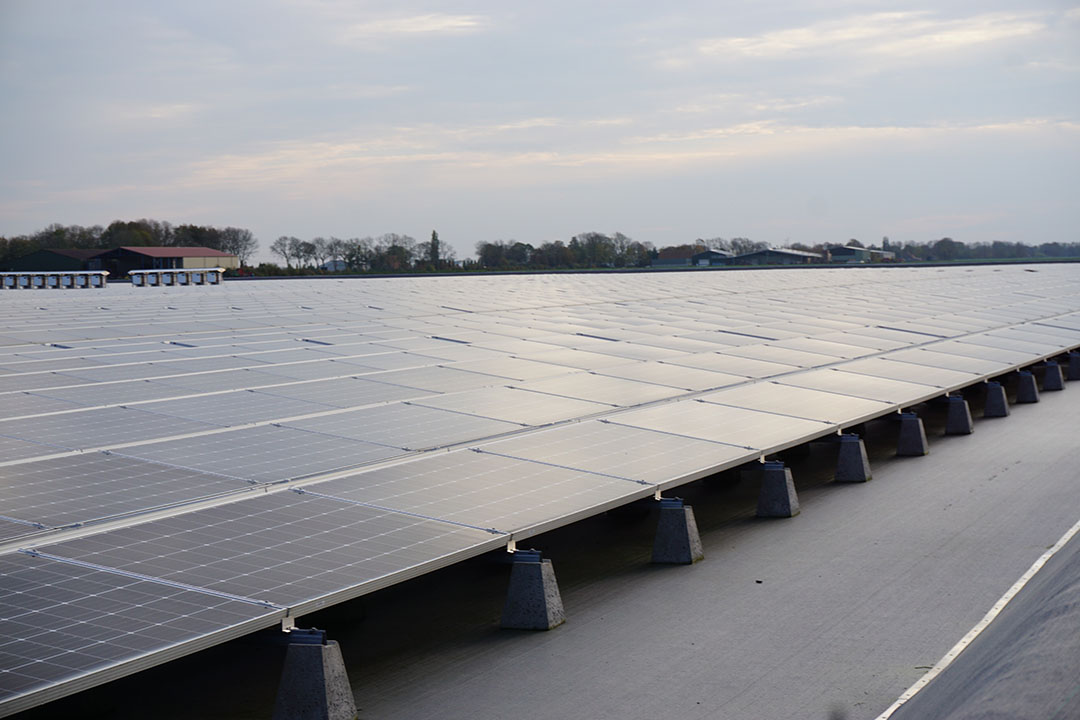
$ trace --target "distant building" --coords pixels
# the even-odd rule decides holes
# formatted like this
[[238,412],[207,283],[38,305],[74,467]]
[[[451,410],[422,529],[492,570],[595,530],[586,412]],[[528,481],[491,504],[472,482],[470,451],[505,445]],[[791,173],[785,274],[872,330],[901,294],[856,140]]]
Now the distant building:
[[681,245],[683,246],[666,247],[659,250],[658,255],[650,264],[654,267],[686,267],[692,265],[694,255],[704,250],[702,246]]
[[657,257],[650,263],[654,267],[680,267],[725,265],[728,258],[732,257],[731,253],[724,251],[707,249],[701,245],[684,245],[673,247],[667,247],[660,250]]
[[851,246],[839,246],[837,247],[829,248],[830,262],[837,263],[856,263],[889,262],[896,260],[894,252]]
[[11,263],[10,270],[19,272],[34,271],[75,271],[98,270],[103,269],[100,262],[99,256],[107,251],[100,249],[71,249],[48,248],[38,250],[18,258]]
[[768,249],[739,255],[729,259],[727,264],[734,265],[799,265],[824,262],[825,257],[819,253],[781,248],[770,248]]
[[694,254],[691,259],[691,264],[695,266],[711,266],[726,265],[733,256],[733,254],[729,252],[717,250],[707,250]]
[[235,255],[204,247],[124,246],[103,252],[98,258],[102,264],[102,269],[108,270],[113,278],[122,277],[132,270],[204,268],[219,267],[230,269],[239,269],[239,258]]
[[319,266],[319,270],[327,272],[341,272],[346,270],[348,266],[344,260],[330,260]]

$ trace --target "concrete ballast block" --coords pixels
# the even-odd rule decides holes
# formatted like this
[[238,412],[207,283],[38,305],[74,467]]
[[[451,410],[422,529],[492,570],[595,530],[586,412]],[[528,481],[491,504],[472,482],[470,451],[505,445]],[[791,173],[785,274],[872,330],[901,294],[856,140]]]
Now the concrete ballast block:
[[900,417],[900,429],[897,450],[897,456],[922,456],[928,454],[929,448],[922,420],[916,413],[902,413]]
[[503,628],[537,630],[549,630],[563,623],[565,619],[563,606],[551,560],[541,559],[539,552],[517,551],[512,565],[509,588],[503,610],[501,624]]
[[1046,361],[1044,370],[1043,383],[1043,391],[1060,391],[1065,389],[1064,378],[1061,366],[1055,361]]
[[1068,355],[1068,380],[1080,380],[1080,352],[1072,351]]
[[273,720],[354,720],[357,716],[356,706],[338,643],[327,640],[325,644],[289,644],[273,713]]
[[836,471],[834,478],[836,482],[866,482],[872,478],[870,464],[862,438],[855,434],[844,434],[840,436],[840,441]]
[[1039,402],[1039,393],[1034,374],[1029,371],[1020,371],[1018,374],[1019,378],[1016,403],[1034,403]]
[[986,396],[983,415],[985,417],[1004,417],[1008,416],[1010,412],[1004,387],[998,382],[990,381],[986,383]]
[[661,564],[691,564],[705,558],[692,507],[684,505],[680,499],[674,498],[660,500],[660,509],[651,562]]
[[757,517],[793,517],[800,512],[799,504],[792,477],[791,470],[781,462],[765,462],[763,468],[761,486],[758,502]]
[[968,402],[961,396],[954,395],[949,397],[948,404],[945,434],[950,435],[963,435],[973,433],[974,428],[969,406]]

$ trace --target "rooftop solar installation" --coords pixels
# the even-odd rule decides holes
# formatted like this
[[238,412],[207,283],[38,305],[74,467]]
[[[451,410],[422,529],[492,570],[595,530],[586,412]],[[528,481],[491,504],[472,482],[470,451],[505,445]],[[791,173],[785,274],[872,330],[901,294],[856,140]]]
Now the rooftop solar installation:
[[118,455],[161,463],[177,468],[215,473],[252,482],[275,483],[319,473],[326,473],[403,455],[405,451],[396,447],[275,425],[261,425],[155,443],[140,444],[111,452]]
[[325,604],[346,600],[616,506],[628,503],[1080,347],[1080,269],[1064,265],[959,268],[835,268],[824,270],[384,278],[233,282],[217,286],[138,289],[115,283],[97,293],[12,291],[0,313],[0,716],[279,622]]
[[0,488],[0,504],[6,516],[45,527],[60,527],[91,522],[112,516],[136,512],[240,489],[246,484],[224,476],[208,474],[97,452],[29,462],[2,468],[3,482]]
[[17,553],[0,555],[0,658],[0,708],[16,710],[36,695],[39,702],[63,694],[64,686],[93,673],[105,681],[157,663],[159,654],[175,657],[262,627],[284,614],[283,610],[94,568]]
[[373,584],[389,575],[477,548],[484,550],[500,545],[500,537],[488,531],[310,494],[278,492],[115,530],[37,548],[46,555],[150,577],[284,607],[314,606],[334,595],[341,599],[358,594],[364,584]]

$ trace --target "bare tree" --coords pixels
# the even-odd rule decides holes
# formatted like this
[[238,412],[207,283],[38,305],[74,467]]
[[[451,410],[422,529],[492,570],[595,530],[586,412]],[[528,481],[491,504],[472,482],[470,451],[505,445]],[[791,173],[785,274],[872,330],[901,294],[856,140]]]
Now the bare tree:
[[374,241],[369,236],[361,239],[357,238],[352,238],[343,242],[344,247],[343,258],[348,269],[354,271],[370,270],[374,253]]
[[290,240],[298,240],[295,238],[291,238],[287,236],[281,236],[271,244],[270,249],[271,253],[280,256],[286,263],[287,267],[291,268],[292,249],[290,245]]
[[302,267],[307,266],[313,266],[316,255],[316,247],[314,243],[309,241],[300,241],[297,250],[298,265]]
[[226,227],[221,232],[221,242],[223,251],[237,255],[240,265],[247,266],[251,257],[257,249],[259,244],[250,230],[242,228]]
[[321,267],[327,260],[330,255],[328,239],[321,237],[316,237],[311,241],[313,262],[317,267]]
[[339,238],[331,237],[327,242],[327,250],[329,258],[334,264],[334,269],[338,270],[337,263],[343,261],[346,250],[346,243]]
[[303,242],[298,238],[294,236],[290,236],[286,238],[289,256],[295,261],[298,268],[302,267],[304,259]]

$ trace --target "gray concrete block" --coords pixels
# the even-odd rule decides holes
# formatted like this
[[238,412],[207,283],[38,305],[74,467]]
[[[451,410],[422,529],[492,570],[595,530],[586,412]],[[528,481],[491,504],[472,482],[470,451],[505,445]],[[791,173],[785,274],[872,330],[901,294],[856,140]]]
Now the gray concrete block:
[[512,565],[510,582],[502,615],[501,626],[510,629],[549,630],[563,623],[565,619],[563,605],[551,561],[539,559],[539,553],[524,553],[525,560],[515,559]]
[[986,383],[986,396],[983,415],[985,417],[1007,417],[1010,413],[1008,402],[1004,387],[998,382],[990,381]]
[[968,402],[961,396],[953,395],[949,397],[945,433],[947,435],[960,435],[971,434],[974,430],[972,418]]
[[763,468],[757,511],[757,517],[793,517],[800,512],[799,504],[792,477],[791,470],[781,462],[765,462]]
[[836,482],[866,482],[872,478],[872,474],[869,461],[862,438],[855,434],[842,434],[840,438],[836,472],[834,478]]
[[324,644],[289,644],[273,713],[273,720],[354,720],[358,714],[339,646],[334,640]]
[[1080,380],[1080,352],[1072,351],[1068,353],[1068,380]]
[[900,417],[900,429],[897,450],[897,456],[922,456],[928,454],[929,448],[922,420],[916,413],[902,413]]
[[658,523],[653,547],[652,562],[660,564],[691,564],[704,558],[703,549],[692,508],[684,505],[680,499],[661,499]]
[[1064,378],[1061,367],[1056,361],[1050,360],[1045,363],[1042,387],[1043,391],[1059,391],[1064,390]]
[[1019,378],[1016,403],[1034,403],[1039,402],[1039,393],[1035,378],[1032,372],[1028,371],[1020,371],[1018,374]]

